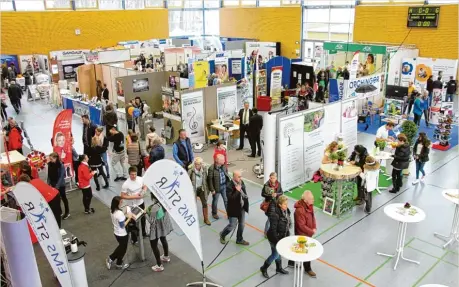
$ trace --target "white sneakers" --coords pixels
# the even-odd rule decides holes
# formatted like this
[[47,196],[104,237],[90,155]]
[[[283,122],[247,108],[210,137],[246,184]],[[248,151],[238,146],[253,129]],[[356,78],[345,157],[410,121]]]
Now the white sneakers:
[[[157,265],[155,265],[150,268],[155,272],[162,272],[164,270],[164,266],[163,265],[159,266]],[[169,263],[171,260],[169,256],[162,255],[161,254],[160,259],[162,262]]]
[[164,262],[169,263],[171,260],[169,256],[162,255],[160,258],[162,262]]
[[423,183],[425,179],[425,177],[424,175],[421,179],[417,179],[411,183],[414,185],[418,184],[419,182]]

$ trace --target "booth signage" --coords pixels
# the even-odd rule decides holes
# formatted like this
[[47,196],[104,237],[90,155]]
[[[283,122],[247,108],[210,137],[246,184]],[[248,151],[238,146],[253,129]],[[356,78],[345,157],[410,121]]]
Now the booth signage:
[[80,102],[76,101],[73,102],[74,113],[80,116],[85,115],[89,115],[89,106]]
[[438,27],[439,16],[440,10],[440,6],[430,7],[432,6],[422,6],[420,7],[409,7],[408,12],[407,27],[434,28]]
[[53,130],[53,152],[56,152],[61,160],[64,164],[65,170],[65,178],[69,178],[73,176],[72,153],[72,109],[65,109],[59,113],[55,120]]
[[330,53],[343,52],[355,52],[359,51],[363,53],[382,54],[386,54],[387,50],[386,46],[373,45],[369,45],[354,43],[349,43],[329,42],[325,42],[323,47],[325,51],[326,50],[330,51]]
[[78,59],[83,58],[85,53],[89,53],[91,51],[86,49],[84,50],[70,50],[54,51],[50,52],[51,58],[53,58],[57,60],[63,60]]

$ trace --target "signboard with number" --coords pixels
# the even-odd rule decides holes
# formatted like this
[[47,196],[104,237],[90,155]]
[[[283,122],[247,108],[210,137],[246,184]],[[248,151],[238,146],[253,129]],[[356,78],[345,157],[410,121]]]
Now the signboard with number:
[[430,28],[434,28],[438,27],[440,8],[439,6],[432,7],[430,6],[424,6],[420,7],[409,7],[408,14],[407,27],[415,27]]

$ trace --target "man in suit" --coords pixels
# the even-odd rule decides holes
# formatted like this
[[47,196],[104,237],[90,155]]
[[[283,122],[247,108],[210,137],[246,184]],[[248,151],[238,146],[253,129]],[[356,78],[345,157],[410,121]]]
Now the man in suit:
[[250,103],[246,102],[244,104],[244,108],[239,111],[238,116],[238,117],[240,121],[240,141],[239,148],[236,150],[242,150],[244,147],[244,142],[245,134],[247,133],[248,138],[250,139],[249,130],[249,125],[250,119],[253,115],[253,113],[251,109],[249,109],[249,104]]
[[83,124],[83,131],[82,138],[84,149],[84,154],[88,154],[90,150],[92,138],[94,137],[96,130],[97,126],[93,124],[90,120],[88,115],[84,113],[81,117]]
[[109,90],[107,88],[107,84],[104,84],[104,88],[102,92],[102,98],[107,101],[109,101]]
[[255,156],[257,149],[257,145],[258,147],[258,151],[257,155],[261,157],[261,147],[260,136],[263,125],[263,120],[262,116],[258,114],[258,111],[255,107],[254,109],[252,109],[253,115],[250,119],[249,122],[249,136],[252,153],[249,157],[255,157]]

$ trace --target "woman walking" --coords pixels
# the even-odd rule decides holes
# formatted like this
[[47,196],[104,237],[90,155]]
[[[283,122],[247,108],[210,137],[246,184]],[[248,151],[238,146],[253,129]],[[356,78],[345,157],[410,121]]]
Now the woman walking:
[[425,121],[426,127],[429,127],[429,109],[430,105],[429,104],[429,100],[428,91],[426,91],[425,90],[424,95],[422,98],[422,105]]
[[421,98],[421,94],[416,92],[415,96],[413,112],[414,116],[414,122],[419,128],[420,124],[420,121],[424,110],[423,108],[423,104]]
[[131,138],[131,142],[127,144],[127,148],[128,164],[131,166],[135,166],[137,169],[137,176],[142,176],[143,164],[143,155],[145,155],[145,152],[142,152],[141,146],[139,142],[138,141],[138,136],[137,134],[133,134],[129,137]]
[[391,193],[395,193],[399,192],[403,184],[402,179],[402,170],[408,168],[410,160],[411,153],[409,144],[406,136],[402,133],[397,136],[398,142],[395,151],[394,155],[394,159],[392,163],[393,169],[392,173],[393,187],[389,192]]
[[187,172],[191,180],[196,197],[199,197],[202,205],[202,208],[204,223],[209,226],[211,225],[208,215],[208,207],[207,203],[208,199],[209,191],[207,183],[208,177],[206,168],[203,165],[203,159],[197,156],[194,160],[193,167]]
[[103,162],[104,167],[105,165],[106,174],[107,178],[110,178],[110,173],[108,161],[108,157],[107,153],[109,142],[105,135],[103,133],[103,129],[102,127],[98,127],[95,131],[95,137],[96,135],[99,139],[99,147],[100,145],[103,149],[103,153],[102,151],[101,155]]
[[85,214],[90,214],[95,212],[95,209],[90,207],[92,198],[92,191],[90,181],[93,176],[98,173],[95,171],[91,171],[88,163],[89,159],[87,155],[80,155],[80,162],[77,173],[80,181],[78,183],[79,188],[82,190],[83,198],[83,205],[85,210]]
[[[156,272],[160,272],[164,270],[163,262],[170,262],[170,259],[168,251],[168,243],[166,237],[173,230],[171,221],[170,216],[154,195],[155,194],[151,193],[151,197],[153,204],[148,207],[147,210],[148,220],[150,224],[150,244],[154,254],[157,264],[152,266],[152,270]],[[158,246],[160,240],[164,251],[164,254],[160,256],[160,252]]]
[[273,172],[271,172],[269,178],[269,180],[263,186],[261,195],[264,199],[264,200],[260,206],[260,208],[264,211],[267,216],[267,220],[265,224],[265,227],[264,232],[266,238],[270,225],[268,210],[269,205],[278,198],[283,195],[283,191],[280,183],[277,179],[277,173]]
[[63,221],[64,220],[68,219],[70,215],[69,210],[69,205],[68,200],[66,195],[65,174],[65,169],[64,165],[61,161],[58,154],[54,152],[49,155],[48,172],[48,177],[47,181],[50,186],[56,188],[59,192],[61,199],[64,204],[64,213],[62,217]]
[[[425,173],[424,169],[425,163],[429,161],[429,155],[430,151],[431,143],[427,136],[425,132],[420,132],[418,137],[414,145],[413,152],[416,165],[416,180],[411,184],[415,185],[420,182],[423,182],[426,174]],[[419,173],[423,173],[421,179],[419,179]]]
[[96,171],[97,169],[97,172],[94,177],[94,179],[96,186],[96,190],[99,191],[100,189],[100,185],[98,179],[99,176],[102,176],[106,184],[102,187],[104,188],[108,188],[109,186],[108,180],[105,174],[103,167],[104,161],[103,163],[102,155],[106,150],[107,148],[103,146],[100,145],[99,137],[95,135],[92,139],[91,143],[91,147],[89,150],[89,159],[88,163],[91,169],[91,170]]
[[271,202],[268,212],[269,212],[269,216],[270,226],[268,232],[268,240],[270,244],[271,248],[271,254],[266,260],[260,270],[262,274],[265,278],[269,278],[269,274],[267,272],[268,267],[275,261],[276,265],[276,272],[282,274],[286,274],[290,273],[282,268],[282,263],[281,258],[276,248],[276,244],[282,239],[289,236],[290,233],[289,230],[291,226],[290,210],[288,208],[288,198],[282,194],[277,201]]
[[130,214],[125,215],[121,209],[122,203],[123,201],[120,196],[116,196],[112,198],[111,207],[111,217],[114,229],[114,234],[118,244],[117,248],[114,251],[106,260],[106,267],[110,270],[113,262],[115,262],[117,269],[127,269],[129,266],[129,264],[123,264],[123,258],[127,250],[129,237],[126,228],[131,219],[132,215]]
[[377,189],[378,185],[378,181],[380,169],[380,163],[376,161],[373,157],[369,156],[365,159],[365,164],[363,168],[363,172],[360,175],[362,186],[357,187],[360,189],[363,189],[365,193],[364,197],[365,203],[365,212],[370,214],[372,205],[372,192]]

